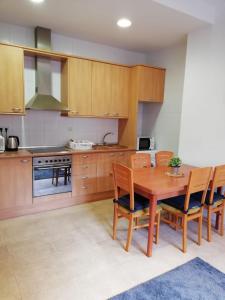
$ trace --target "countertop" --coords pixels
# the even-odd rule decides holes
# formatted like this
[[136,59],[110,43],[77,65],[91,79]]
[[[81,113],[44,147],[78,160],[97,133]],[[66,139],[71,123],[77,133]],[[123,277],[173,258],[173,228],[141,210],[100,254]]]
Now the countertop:
[[3,153],[0,153],[0,159],[7,158],[16,158],[31,157],[50,156],[66,155],[81,154],[91,154],[98,153],[117,152],[136,151],[134,148],[131,148],[123,146],[118,146],[118,148],[114,146],[115,147],[100,147],[96,149],[84,150],[73,150],[69,149],[65,151],[61,152],[57,152],[39,153],[31,153],[27,150],[23,149],[19,149],[18,151],[7,151]]

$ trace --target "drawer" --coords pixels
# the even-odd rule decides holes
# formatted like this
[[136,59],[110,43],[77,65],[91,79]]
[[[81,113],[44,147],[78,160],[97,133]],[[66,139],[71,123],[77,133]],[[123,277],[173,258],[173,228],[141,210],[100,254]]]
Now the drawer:
[[96,178],[83,178],[80,176],[73,176],[72,179],[72,194],[73,196],[77,196],[93,194],[97,192],[97,182]]
[[73,155],[72,160],[72,164],[74,165],[91,164],[96,164],[97,162],[97,154],[90,154],[86,153],[88,154],[83,154]]
[[72,170],[72,175],[77,176],[77,175],[81,175],[91,177],[96,177],[97,175],[97,165],[95,164],[83,163],[85,164],[74,164]]

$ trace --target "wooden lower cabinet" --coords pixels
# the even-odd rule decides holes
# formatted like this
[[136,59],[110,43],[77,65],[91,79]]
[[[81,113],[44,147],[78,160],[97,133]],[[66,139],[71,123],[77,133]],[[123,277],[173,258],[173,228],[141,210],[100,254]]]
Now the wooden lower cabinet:
[[5,158],[0,160],[0,211],[5,209],[23,207],[23,206],[32,205],[32,158]]
[[102,193],[110,191],[113,191],[113,189],[112,162],[118,162],[129,166],[129,161],[130,155],[134,152],[130,151],[122,151],[120,152],[117,151],[113,152],[107,152],[95,154],[79,155],[73,155],[72,172],[72,196],[76,197],[78,196],[95,194],[96,193]]

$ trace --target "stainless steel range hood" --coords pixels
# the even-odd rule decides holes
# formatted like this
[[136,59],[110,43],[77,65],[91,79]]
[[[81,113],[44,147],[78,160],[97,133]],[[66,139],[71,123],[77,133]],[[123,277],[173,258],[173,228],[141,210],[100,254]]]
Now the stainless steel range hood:
[[[63,111],[68,111],[68,108],[64,107],[61,102],[51,95],[52,84],[51,73],[51,60],[47,58],[35,57],[36,81],[36,93],[26,105],[26,109],[39,110]],[[51,50],[51,31],[52,30],[40,27],[35,27],[35,47],[39,49],[46,50]]]

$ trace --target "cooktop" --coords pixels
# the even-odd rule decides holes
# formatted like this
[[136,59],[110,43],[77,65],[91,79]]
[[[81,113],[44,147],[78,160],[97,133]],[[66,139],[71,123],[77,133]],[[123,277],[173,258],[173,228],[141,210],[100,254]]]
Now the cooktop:
[[70,151],[68,150],[64,147],[42,147],[38,148],[31,148],[27,149],[29,152],[33,154],[34,152],[34,154],[37,153],[46,153],[61,152],[63,153],[66,152]]

